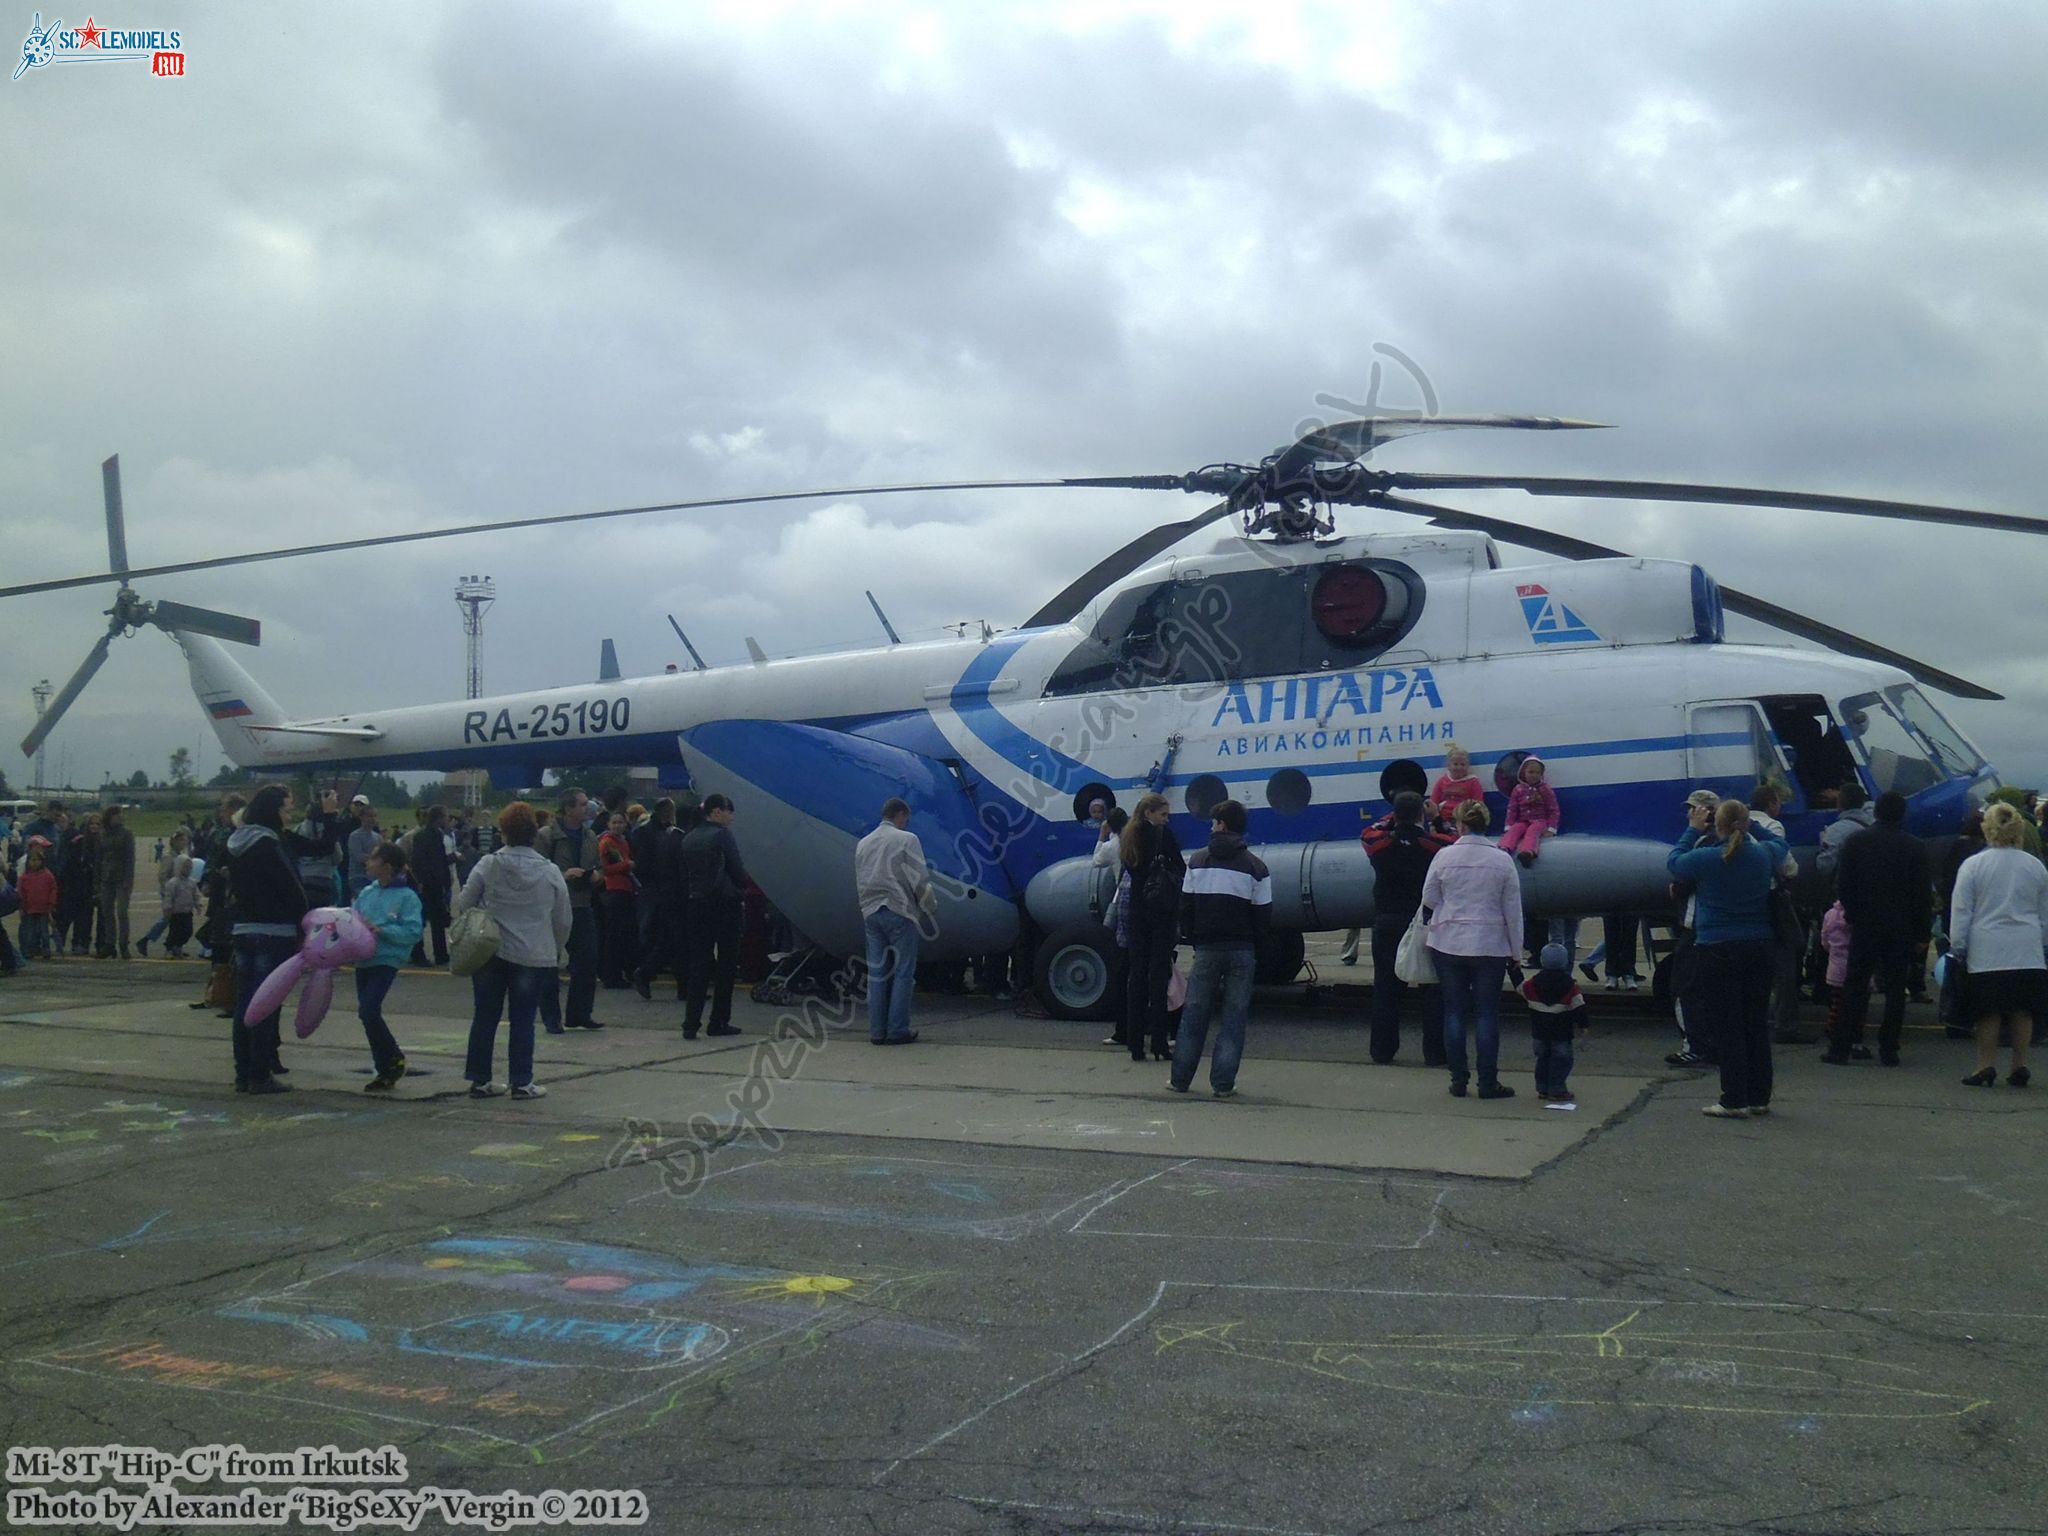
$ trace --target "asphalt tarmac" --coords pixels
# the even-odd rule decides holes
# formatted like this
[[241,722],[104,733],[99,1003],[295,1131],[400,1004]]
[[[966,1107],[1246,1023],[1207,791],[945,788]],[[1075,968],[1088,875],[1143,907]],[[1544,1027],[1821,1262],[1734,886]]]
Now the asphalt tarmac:
[[463,984],[408,972],[392,997],[396,1029],[423,1071],[390,1103],[360,1092],[360,1035],[345,1007],[286,1057],[302,1090],[263,1100],[227,1092],[225,1024],[187,1009],[198,966],[60,962],[0,984],[0,1340],[7,1444],[398,1448],[409,1488],[642,1490],[650,1531],[991,1532],[1952,1532],[2044,1529],[2048,1101],[2036,1090],[1961,1088],[1968,1052],[1916,1015],[1901,1069],[1823,1067],[1814,1047],[1780,1047],[1776,1113],[1739,1124],[1703,1118],[1711,1078],[1661,1065],[1672,1038],[1642,1000],[1597,998],[1576,1114],[1545,1110],[1530,1097],[1525,1028],[1507,1025],[1512,1102],[1452,1101],[1434,1070],[1363,1065],[1362,994],[1261,993],[1242,1079],[1247,1104],[1167,1097],[1157,1068],[1117,1064],[1095,1028],[1021,1017],[980,1000],[919,998],[920,1046],[871,1051],[858,1021],[780,1059],[757,1128],[724,1145],[689,1113],[765,1072],[758,1050],[784,1013],[741,1003],[741,1040],[684,1047],[672,1005],[602,993],[607,1032],[543,1041],[544,1101],[460,1097]]

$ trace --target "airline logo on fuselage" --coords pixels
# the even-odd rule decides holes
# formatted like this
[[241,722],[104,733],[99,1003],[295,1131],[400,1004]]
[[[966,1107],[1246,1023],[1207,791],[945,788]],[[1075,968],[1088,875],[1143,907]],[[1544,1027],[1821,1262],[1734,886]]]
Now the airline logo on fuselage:
[[1516,592],[1531,639],[1536,645],[1597,642],[1602,638],[1586,622],[1565,604],[1553,598],[1541,584],[1517,585]]
[[1325,724],[1341,715],[1353,719],[1405,711],[1418,705],[1437,710],[1444,706],[1430,667],[1422,667],[1230,683],[1211,723],[1213,729],[1232,723],[1247,726],[1306,720]]

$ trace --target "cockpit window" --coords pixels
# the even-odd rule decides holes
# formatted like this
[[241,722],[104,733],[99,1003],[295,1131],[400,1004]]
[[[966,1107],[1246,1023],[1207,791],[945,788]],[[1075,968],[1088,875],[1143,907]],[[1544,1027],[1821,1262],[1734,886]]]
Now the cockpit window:
[[1053,674],[1045,691],[1054,696],[1114,688],[1195,685],[1355,667],[1373,660],[1413,628],[1423,608],[1423,582],[1413,571],[1391,562],[1371,561],[1226,571],[1211,577],[1195,576],[1124,592],[1110,602],[1089,635]]
[[1941,782],[1946,776],[1921,741],[1894,712],[1882,695],[1873,692],[1843,700],[1840,713],[1846,736],[1861,747],[1877,790],[1911,795]]
[[1969,776],[1984,765],[1984,760],[1960,735],[1933,704],[1913,686],[1902,685],[1886,691],[1886,696],[1895,706],[1907,725],[1930,748],[1937,762],[1950,776]]

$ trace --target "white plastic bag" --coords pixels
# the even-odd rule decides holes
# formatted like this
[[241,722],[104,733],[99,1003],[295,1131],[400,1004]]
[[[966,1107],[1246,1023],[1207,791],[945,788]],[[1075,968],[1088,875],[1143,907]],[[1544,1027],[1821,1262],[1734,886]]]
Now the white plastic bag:
[[1430,985],[1438,982],[1437,970],[1427,944],[1427,930],[1422,911],[1419,907],[1397,948],[1394,970],[1395,976],[1403,982],[1416,985]]

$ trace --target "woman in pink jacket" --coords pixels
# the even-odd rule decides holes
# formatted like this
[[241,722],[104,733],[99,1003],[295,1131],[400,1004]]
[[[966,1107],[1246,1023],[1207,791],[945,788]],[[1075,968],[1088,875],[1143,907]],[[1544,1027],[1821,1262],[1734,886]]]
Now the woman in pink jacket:
[[1507,968],[1520,940],[1523,920],[1518,871],[1512,858],[1482,838],[1491,818],[1483,801],[1466,801],[1458,807],[1456,819],[1461,837],[1431,859],[1422,892],[1422,906],[1427,916],[1428,943],[1443,989],[1444,1042],[1452,1097],[1466,1097],[1468,1081],[1466,1035],[1475,1032],[1480,1099],[1512,1098],[1514,1090],[1498,1081],[1499,1005]]
[[1532,754],[1523,759],[1518,771],[1517,781],[1509,796],[1504,834],[1499,847],[1529,866],[1535,862],[1543,839],[1556,834],[1561,822],[1559,802],[1555,793],[1545,782],[1546,766],[1541,758]]

